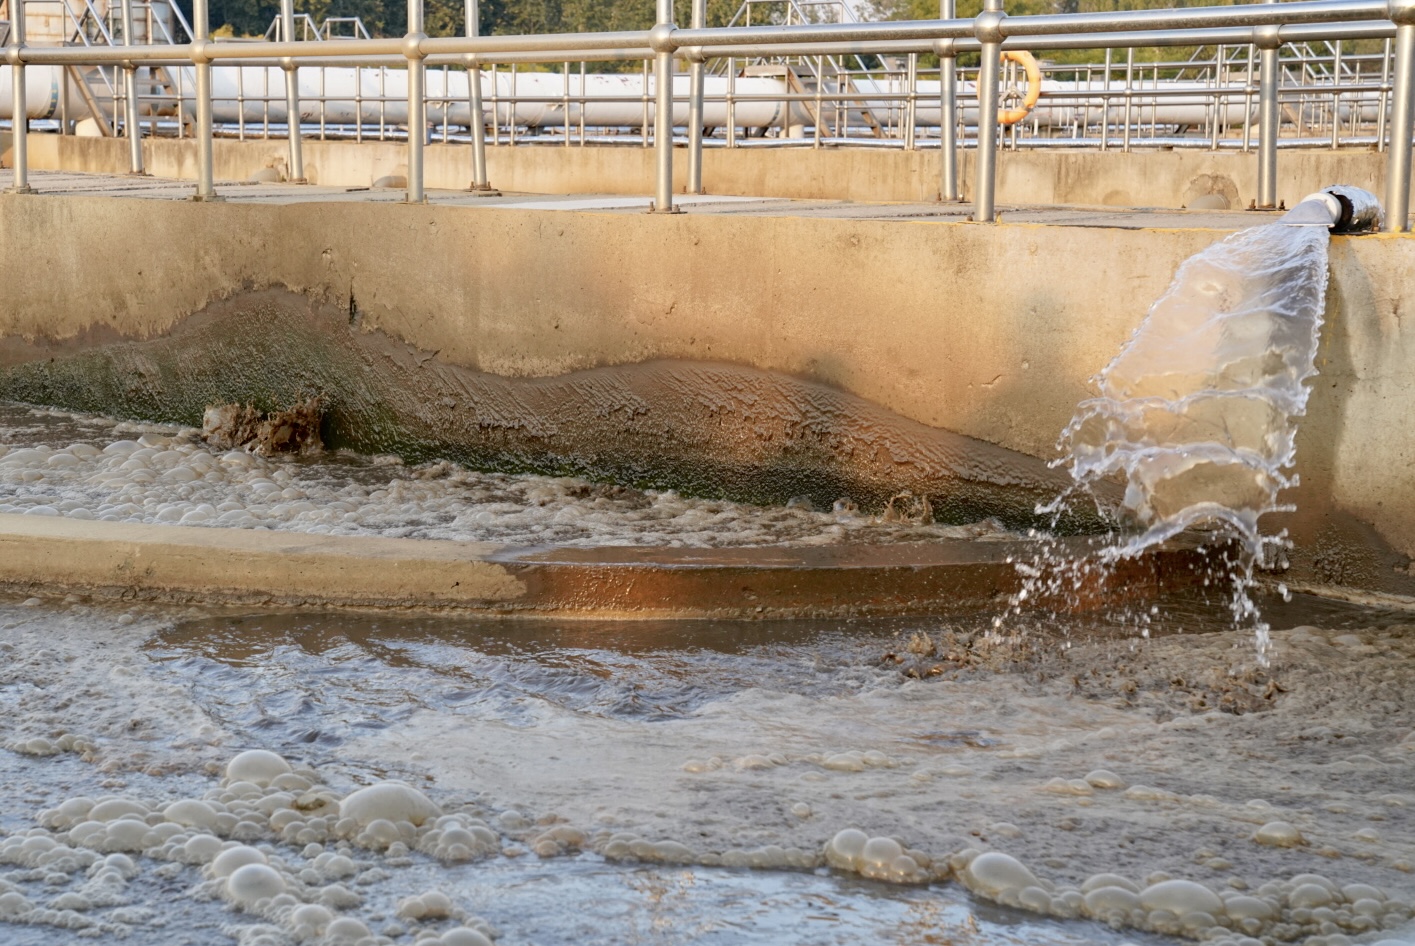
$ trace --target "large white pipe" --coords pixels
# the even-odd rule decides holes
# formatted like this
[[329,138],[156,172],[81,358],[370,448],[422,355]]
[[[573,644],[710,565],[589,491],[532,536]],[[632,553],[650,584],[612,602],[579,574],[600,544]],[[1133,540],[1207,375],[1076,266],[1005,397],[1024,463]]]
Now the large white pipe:
[[[538,73],[481,72],[485,121],[539,128],[563,127],[567,122],[565,98],[589,97],[595,101],[568,104],[568,123],[599,127],[637,127],[654,119],[653,79],[636,74],[587,74]],[[303,122],[319,121],[321,97],[324,101],[324,120],[331,124],[378,123],[401,125],[406,121],[407,71],[393,68],[307,67],[298,70]],[[216,66],[212,68],[214,118],[219,124],[285,122],[285,73],[279,66]],[[772,77],[738,77],[730,82],[735,101],[731,120],[737,127],[810,126],[815,102],[785,102],[775,97],[790,94],[785,80]],[[1203,83],[1161,82],[1155,95],[1143,88],[1131,92],[1131,123],[1204,127],[1211,119],[1212,100]],[[1031,118],[1047,129],[1099,122],[1101,99],[1082,100],[1108,89],[1100,83],[1047,81]],[[468,72],[428,69],[429,122],[469,125]],[[904,106],[901,100],[870,99],[871,94],[898,95],[906,88],[897,80],[858,79],[854,91],[866,100],[848,104],[850,124],[860,126],[864,107],[879,124],[898,125]],[[27,69],[28,114],[31,119],[56,119],[63,90],[62,66],[34,65]],[[711,128],[728,124],[728,77],[706,77],[703,122]],[[939,82],[919,81],[915,117],[919,127],[939,126]],[[1257,104],[1235,94],[1219,109],[1222,124],[1235,127],[1254,120]],[[683,126],[688,118],[689,76],[674,78],[674,123]],[[1124,84],[1111,82],[1107,121],[1115,125],[1125,121]],[[0,119],[11,119],[10,70],[0,70]],[[189,115],[195,80],[192,67],[169,69],[186,91]],[[83,117],[88,109],[73,81],[69,83],[69,115]],[[105,110],[112,109],[105,84],[94,79],[95,96]],[[961,108],[963,124],[976,127],[976,106]],[[834,124],[835,108],[823,97],[823,121]],[[1361,118],[1374,119],[1375,104],[1360,103]],[[961,83],[960,95],[973,96],[973,84]],[[511,102],[512,97],[544,100]],[[1343,118],[1353,106],[1343,104]]]

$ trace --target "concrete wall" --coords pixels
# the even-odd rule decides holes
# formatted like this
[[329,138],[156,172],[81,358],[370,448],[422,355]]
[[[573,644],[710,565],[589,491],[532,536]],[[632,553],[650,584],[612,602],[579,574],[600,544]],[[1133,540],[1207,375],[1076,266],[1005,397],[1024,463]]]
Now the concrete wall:
[[[1234,209],[1245,207],[1256,197],[1256,154],[1196,151],[1138,151],[1134,153],[1050,150],[1003,153],[999,159],[998,201],[1002,204],[1060,204],[1183,207],[1206,195],[1222,194]],[[786,149],[708,149],[704,155],[704,185],[711,194],[876,201],[933,201],[939,194],[939,152],[868,148]],[[503,191],[533,193],[648,194],[653,192],[653,150],[628,145],[616,147],[501,146],[488,148],[489,180]],[[1278,197],[1291,205],[1307,194],[1333,183],[1350,183],[1378,193],[1383,192],[1386,155],[1365,151],[1283,151],[1279,155]],[[406,148],[398,144],[305,141],[306,174],[314,183],[365,188],[383,176],[406,173]],[[34,134],[31,139],[31,162],[35,168],[123,174],[129,166],[125,141]],[[215,174],[218,180],[244,181],[265,167],[285,168],[285,141],[215,142]],[[470,151],[466,145],[432,145],[426,151],[426,183],[429,188],[465,189],[470,181]],[[146,140],[146,168],[158,178],[194,179],[196,154],[191,141]],[[964,151],[961,163],[961,185],[966,195],[971,190],[974,152]],[[675,151],[675,178],[681,192],[686,175],[686,150]]]
[[[7,363],[48,357],[61,348],[154,337],[170,331],[214,299],[265,287],[284,287],[359,313],[358,332],[387,334],[436,362],[521,379],[662,359],[726,362],[791,376],[851,393],[910,420],[1045,458],[1092,376],[1116,352],[1185,258],[1225,235],[1225,231],[948,223],[937,220],[832,219],[778,214],[669,216],[367,203],[215,204],[85,197],[0,197],[0,334]],[[1330,316],[1310,413],[1299,442],[1302,517],[1291,520],[1315,577],[1409,588],[1403,568],[1415,552],[1415,435],[1406,420],[1415,396],[1415,326],[1408,317],[1407,287],[1415,283],[1415,237],[1369,236],[1333,240]],[[1376,554],[1382,541],[1407,558],[1392,561]]]

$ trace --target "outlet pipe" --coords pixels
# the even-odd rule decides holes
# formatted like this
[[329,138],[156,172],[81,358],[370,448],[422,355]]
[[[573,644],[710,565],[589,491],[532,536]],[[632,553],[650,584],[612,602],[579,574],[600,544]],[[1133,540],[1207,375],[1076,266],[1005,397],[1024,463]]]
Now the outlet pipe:
[[1382,208],[1376,196],[1362,189],[1346,185],[1333,185],[1304,198],[1277,222],[1284,224],[1304,226],[1325,226],[1334,233],[1358,233],[1378,231],[1384,222]]

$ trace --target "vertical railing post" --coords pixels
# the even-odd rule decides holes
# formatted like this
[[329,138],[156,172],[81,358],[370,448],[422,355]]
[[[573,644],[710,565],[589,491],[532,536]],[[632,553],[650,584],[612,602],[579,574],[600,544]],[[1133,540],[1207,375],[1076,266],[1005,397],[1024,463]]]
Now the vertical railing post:
[[[1278,132],[1280,128],[1278,94],[1280,81],[1279,72],[1279,50],[1281,43],[1276,24],[1255,28],[1254,43],[1260,51],[1258,182],[1257,209],[1266,210],[1275,209],[1277,205],[1276,188]],[[1215,111],[1220,107],[1217,96],[1214,101]],[[1216,112],[1215,123],[1222,119]]]
[[9,0],[10,26],[7,58],[12,67],[12,156],[13,176],[12,185],[5,193],[25,194],[34,192],[28,181],[27,137],[28,129],[26,75],[21,55],[24,45],[24,12],[21,0]]
[[407,115],[408,157],[406,202],[425,203],[424,172],[424,151],[427,132],[425,88],[426,69],[421,44],[426,37],[423,30],[424,20],[423,0],[407,0],[408,31],[404,41],[405,55],[408,61],[408,88]]
[[654,128],[655,166],[655,196],[652,211],[656,213],[678,213],[673,204],[673,72],[674,47],[672,34],[676,28],[673,19],[673,0],[657,0],[657,22],[650,32],[650,45],[655,53],[655,105]]
[[1396,23],[1394,82],[1387,177],[1385,229],[1389,232],[1404,232],[1408,229],[1412,152],[1412,139],[1415,135],[1415,1],[1391,2],[1391,17]]
[[[940,72],[940,145],[941,153],[940,200],[946,202],[958,202],[961,196],[958,188],[957,89],[956,54],[954,40],[945,39],[935,42],[935,50],[939,58]],[[949,20],[955,17],[955,0],[940,0],[940,19]]]
[[[687,50],[689,60],[690,90],[688,121],[689,144],[687,192],[691,194],[703,194],[702,169],[703,147],[705,64],[700,47]],[[706,0],[692,0],[690,25],[694,29],[706,28]]]
[[974,20],[974,34],[981,44],[978,86],[978,137],[976,167],[977,186],[974,201],[974,220],[981,222],[992,222],[996,219],[995,204],[999,93],[1000,47],[1003,36],[1001,26],[1006,14],[1002,10],[1002,0],[984,0],[984,8]]
[[[474,196],[500,196],[500,192],[490,186],[486,158],[486,138],[480,64],[475,55],[468,55],[466,59],[469,85],[469,129],[472,139],[472,180],[468,190]],[[479,12],[479,0],[465,0],[465,33],[470,39],[480,35]]]
[[[141,125],[138,113],[138,101],[135,63],[129,62],[124,64],[125,117],[125,132],[129,143],[130,173],[134,175],[144,174],[144,165],[141,138]],[[133,46],[133,21],[131,0],[122,0],[121,9],[121,19],[125,46]]]
[[193,8],[191,56],[194,66],[196,85],[197,151],[197,184],[193,199],[199,201],[208,201],[216,198],[213,179],[213,142],[214,130],[210,57],[206,48],[209,42],[209,0],[193,0]]
[[[301,110],[298,85],[298,68],[294,59],[286,57],[280,61],[286,77],[286,95],[289,180],[295,183],[307,183],[303,162],[301,132]],[[293,0],[281,0],[281,20],[284,42],[294,42],[294,19]]]

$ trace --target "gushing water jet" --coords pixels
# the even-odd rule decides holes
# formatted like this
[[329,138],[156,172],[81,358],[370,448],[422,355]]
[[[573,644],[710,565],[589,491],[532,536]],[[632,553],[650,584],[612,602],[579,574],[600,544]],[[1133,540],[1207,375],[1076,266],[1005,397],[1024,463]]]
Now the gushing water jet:
[[[1139,527],[1110,538],[1093,561],[1040,570],[1021,597],[1062,593],[1081,576],[1121,559],[1133,558],[1191,528],[1216,529],[1237,541],[1239,553],[1233,572],[1235,622],[1254,621],[1261,655],[1266,649],[1267,631],[1249,594],[1254,566],[1285,537],[1261,535],[1258,519],[1266,513],[1293,509],[1277,500],[1281,492],[1299,482],[1293,468],[1297,419],[1305,414],[1325,306],[1329,234],[1362,232],[1380,227],[1381,208],[1373,195],[1357,188],[1336,185],[1305,198],[1275,223],[1243,230],[1188,259],[1119,354],[1095,378],[1099,394],[1081,402],[1059,441],[1074,486],[1040,511],[1059,514],[1077,493],[1089,495],[1112,520]],[[1105,481],[1119,481],[1125,489],[1117,508],[1105,509],[1093,487]]]

